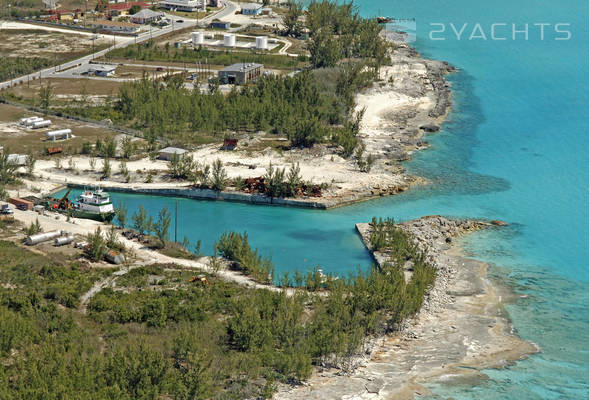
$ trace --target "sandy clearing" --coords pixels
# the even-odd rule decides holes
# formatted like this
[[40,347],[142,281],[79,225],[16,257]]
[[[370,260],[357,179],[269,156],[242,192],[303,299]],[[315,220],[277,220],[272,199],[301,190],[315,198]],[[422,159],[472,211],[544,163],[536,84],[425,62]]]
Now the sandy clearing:
[[[114,35],[109,35],[95,34],[91,32],[74,30],[69,29],[50,26],[39,24],[31,24],[22,22],[6,21],[0,21],[0,29],[25,30],[34,30],[53,31],[72,34],[72,35],[95,36],[95,35],[101,38],[106,37],[111,37]],[[122,36],[120,37],[128,38],[128,36]]]

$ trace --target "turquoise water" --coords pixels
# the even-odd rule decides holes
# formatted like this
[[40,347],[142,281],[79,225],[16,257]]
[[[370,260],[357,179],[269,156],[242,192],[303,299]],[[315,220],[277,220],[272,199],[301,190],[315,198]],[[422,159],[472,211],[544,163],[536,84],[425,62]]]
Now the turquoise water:
[[[492,263],[491,273],[527,296],[507,307],[519,335],[542,346],[542,352],[507,369],[486,371],[491,378],[474,386],[432,385],[436,398],[476,399],[589,399],[589,271],[587,267],[589,234],[588,192],[589,174],[587,151],[589,140],[587,78],[584,71],[589,71],[589,29],[583,21],[589,13],[589,3],[579,0],[562,2],[507,0],[476,3],[459,0],[409,2],[376,0],[359,2],[363,14],[416,18],[418,39],[415,45],[424,55],[448,61],[460,69],[450,77],[454,90],[454,110],[440,133],[430,138],[432,150],[419,153],[408,165],[410,171],[431,178],[434,185],[397,196],[325,212],[179,199],[178,238],[188,237],[192,243],[201,238],[204,252],[210,253],[215,239],[225,230],[248,231],[252,245],[273,258],[278,271],[304,270],[318,264],[327,272],[346,274],[369,264],[370,260],[354,230],[354,223],[369,220],[373,215],[407,219],[432,214],[500,219],[510,222],[509,228],[476,234],[468,240],[467,249],[473,256]],[[478,22],[489,39],[491,23],[517,23],[519,29],[526,23],[550,23],[542,42],[536,29],[530,26],[528,39],[499,41],[465,40]],[[113,194],[115,202],[125,202],[131,211],[141,204],[155,212],[165,205],[173,210],[176,199],[168,198]],[[458,28],[468,22],[462,40],[457,40],[447,24],[445,41],[429,41],[430,22],[454,23]],[[570,23],[571,40],[555,41],[554,23]]]

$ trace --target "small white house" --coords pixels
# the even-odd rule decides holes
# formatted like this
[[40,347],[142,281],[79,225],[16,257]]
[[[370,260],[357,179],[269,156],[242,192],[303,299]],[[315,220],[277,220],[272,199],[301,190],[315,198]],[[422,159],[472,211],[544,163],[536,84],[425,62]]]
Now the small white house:
[[174,157],[172,156],[177,155],[179,157],[183,156],[187,151],[187,150],[179,148],[171,147],[166,147],[158,152],[159,156],[157,157],[161,160],[171,161],[170,160]]
[[88,68],[88,74],[93,74],[97,76],[107,77],[110,76],[114,75],[115,72],[117,67],[116,65],[104,64],[90,64]]
[[262,13],[263,5],[264,4],[252,3],[246,3],[241,5],[241,13],[244,15],[259,15]]

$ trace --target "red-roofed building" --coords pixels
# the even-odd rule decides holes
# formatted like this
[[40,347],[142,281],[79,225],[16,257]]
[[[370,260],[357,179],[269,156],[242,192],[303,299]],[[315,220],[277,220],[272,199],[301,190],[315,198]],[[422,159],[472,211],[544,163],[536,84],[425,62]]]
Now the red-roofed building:
[[128,15],[130,8],[134,6],[138,6],[142,9],[148,8],[151,6],[147,3],[143,2],[127,2],[124,3],[109,4],[108,8],[111,16]]

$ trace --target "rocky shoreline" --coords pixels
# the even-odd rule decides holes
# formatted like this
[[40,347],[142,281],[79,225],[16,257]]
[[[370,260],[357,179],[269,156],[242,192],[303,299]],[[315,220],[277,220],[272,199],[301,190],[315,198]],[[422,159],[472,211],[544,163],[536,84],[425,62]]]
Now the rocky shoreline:
[[[490,282],[487,277],[487,264],[464,257],[460,248],[454,244],[456,238],[493,224],[471,220],[454,220],[438,216],[429,216],[399,225],[415,237],[416,243],[426,252],[429,259],[437,268],[437,275],[435,284],[426,297],[421,311],[416,317],[406,323],[403,329],[395,334],[371,339],[362,358],[355,369],[347,373],[339,369],[317,369],[309,381],[302,386],[282,388],[274,399],[412,399],[417,395],[428,394],[425,383],[442,380],[448,382],[465,380],[482,380],[487,377],[481,370],[488,368],[501,368],[538,351],[538,347],[516,336],[503,308],[504,300],[509,295],[506,290]],[[365,243],[369,243],[369,224],[359,224],[358,229]]]

